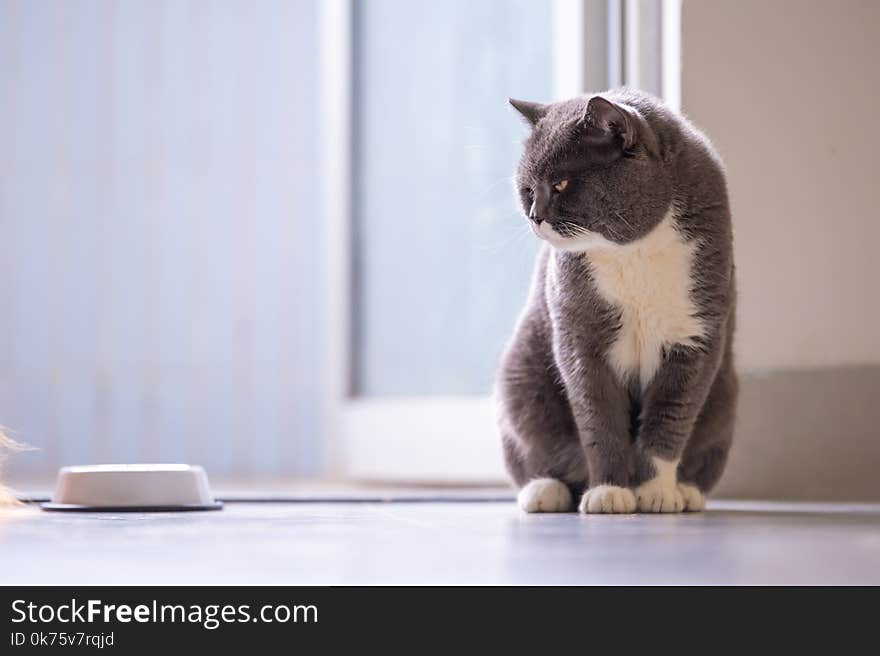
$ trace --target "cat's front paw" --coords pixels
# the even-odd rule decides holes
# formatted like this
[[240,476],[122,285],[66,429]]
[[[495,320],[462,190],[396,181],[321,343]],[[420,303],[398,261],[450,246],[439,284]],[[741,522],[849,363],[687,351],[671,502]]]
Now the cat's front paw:
[[611,485],[599,485],[587,490],[582,497],[579,507],[580,512],[587,513],[633,513],[636,508],[636,500],[632,491],[627,488]]
[[684,498],[677,484],[660,478],[656,478],[636,488],[635,493],[638,510],[642,512],[665,513],[679,513],[684,509]]
[[524,486],[517,495],[517,502],[521,509],[528,513],[567,512],[572,509],[573,501],[571,493],[567,485],[557,479],[547,478],[539,478],[531,481]]
[[679,483],[678,488],[683,498],[684,504],[684,510],[690,512],[702,512],[705,508],[705,495],[695,486],[684,483]]

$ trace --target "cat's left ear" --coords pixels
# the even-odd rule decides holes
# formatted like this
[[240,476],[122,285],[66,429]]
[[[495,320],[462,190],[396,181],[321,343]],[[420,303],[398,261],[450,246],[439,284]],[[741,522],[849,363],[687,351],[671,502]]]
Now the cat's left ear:
[[514,99],[515,98],[508,98],[509,103],[516,109],[529,124],[533,127],[537,124],[539,120],[545,116],[548,110],[548,106],[540,103]]
[[620,138],[623,150],[627,150],[635,144],[637,139],[636,124],[634,118],[627,109],[600,96],[595,96],[589,100],[582,122],[589,128],[596,132],[598,137],[609,139]]

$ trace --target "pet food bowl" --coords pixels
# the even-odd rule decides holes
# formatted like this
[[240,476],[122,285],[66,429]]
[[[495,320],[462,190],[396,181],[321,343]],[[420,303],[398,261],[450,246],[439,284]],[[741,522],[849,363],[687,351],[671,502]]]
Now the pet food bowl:
[[220,509],[223,504],[213,499],[206,474],[202,467],[179,464],[110,464],[104,465],[74,466],[64,467],[59,470],[55,491],[51,502],[42,504],[43,510],[56,511],[107,512],[191,511]]

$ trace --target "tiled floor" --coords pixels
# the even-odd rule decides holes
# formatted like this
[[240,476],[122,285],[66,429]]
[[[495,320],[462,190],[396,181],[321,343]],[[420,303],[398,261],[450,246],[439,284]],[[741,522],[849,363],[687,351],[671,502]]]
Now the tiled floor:
[[793,583],[880,584],[880,505],[822,505],[715,502],[706,513],[672,516],[523,515],[510,501],[469,503],[230,503],[220,512],[168,514],[59,514],[43,512],[32,506],[0,515],[0,584],[200,583],[311,584],[576,584]]

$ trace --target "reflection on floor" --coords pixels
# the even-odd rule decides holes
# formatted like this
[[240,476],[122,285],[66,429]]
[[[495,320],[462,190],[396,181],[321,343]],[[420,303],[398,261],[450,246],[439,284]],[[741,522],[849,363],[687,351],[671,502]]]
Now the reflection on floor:
[[220,512],[168,514],[54,514],[30,506],[0,515],[0,584],[157,584],[161,583],[314,584],[763,584],[880,584],[880,504],[778,504],[747,502],[714,502],[707,513],[671,516],[524,515],[511,502],[433,503],[230,503]]

